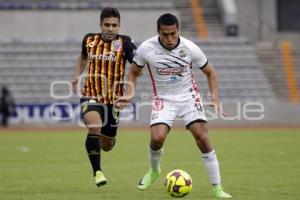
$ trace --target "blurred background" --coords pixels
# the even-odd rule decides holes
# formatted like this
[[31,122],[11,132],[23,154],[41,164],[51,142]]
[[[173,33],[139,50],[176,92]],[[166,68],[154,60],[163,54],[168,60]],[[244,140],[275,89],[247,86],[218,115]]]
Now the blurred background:
[[[181,35],[190,39],[199,45],[218,72],[220,96],[224,109],[230,116],[226,119],[214,116],[208,108],[208,118],[212,126],[279,126],[292,127],[300,125],[300,36],[300,1],[295,0],[150,0],[49,0],[30,0],[26,1],[16,0],[0,0],[0,86],[7,89],[11,95],[10,100],[11,104],[2,107],[10,107],[9,112],[13,114],[7,124],[14,126],[46,126],[54,124],[58,126],[77,126],[80,122],[79,97],[71,92],[70,82],[73,76],[76,60],[81,50],[81,40],[86,33],[93,32],[100,32],[99,25],[99,16],[102,8],[109,6],[119,8],[121,15],[121,27],[120,34],[130,35],[137,45],[146,39],[156,34],[156,20],[163,13],[170,12],[178,16],[180,21]],[[138,127],[145,126],[149,124],[151,93],[150,81],[145,70],[144,75],[139,79],[136,96],[132,105],[123,112],[121,122],[123,126]],[[208,87],[205,78],[198,69],[194,69],[198,86],[201,91],[204,103],[208,96]],[[1,96],[10,96],[6,92]]]

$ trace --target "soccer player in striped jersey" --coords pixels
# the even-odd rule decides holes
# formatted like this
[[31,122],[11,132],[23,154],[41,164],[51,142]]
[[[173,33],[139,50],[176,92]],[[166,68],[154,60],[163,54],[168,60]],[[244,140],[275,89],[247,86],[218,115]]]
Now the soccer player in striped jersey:
[[[136,47],[128,36],[118,34],[120,26],[120,12],[115,8],[108,7],[103,9],[100,15],[100,23],[101,33],[90,33],[85,35],[82,42],[82,49],[76,64],[75,75],[73,82],[73,91],[77,92],[80,78],[84,78],[84,85],[81,92],[81,108],[83,115],[84,121],[88,130],[85,146],[92,166],[96,185],[99,186],[104,185],[108,182],[101,169],[101,150],[105,151],[109,151],[115,146],[118,123],[119,111],[112,105],[117,97],[123,95],[123,83],[126,61],[132,62]],[[83,71],[87,66],[87,73],[83,76]]]
[[[211,94],[211,105],[217,110],[223,113],[219,105],[218,90],[217,85],[216,72],[212,65],[208,63],[207,58],[199,47],[191,41],[179,35],[178,20],[174,15],[168,13],[161,16],[157,22],[157,27],[158,35],[151,38],[142,43],[137,50],[127,80],[135,86],[137,77],[145,66],[149,72],[150,79],[152,83],[153,92],[152,115],[150,125],[151,136],[149,150],[150,169],[141,179],[137,185],[139,189],[144,190],[148,188],[159,176],[161,172],[160,166],[160,162],[163,152],[163,145],[168,134],[177,116],[183,118],[187,129],[191,132],[202,155],[201,156],[206,168],[211,183],[214,196],[218,198],[229,198],[232,196],[222,190],[219,165],[215,151],[208,137],[205,112],[203,106],[201,97],[196,85],[192,71],[192,67],[197,67],[206,75]],[[121,108],[130,102],[135,88],[126,83],[126,96],[120,97],[117,101],[117,105]]]

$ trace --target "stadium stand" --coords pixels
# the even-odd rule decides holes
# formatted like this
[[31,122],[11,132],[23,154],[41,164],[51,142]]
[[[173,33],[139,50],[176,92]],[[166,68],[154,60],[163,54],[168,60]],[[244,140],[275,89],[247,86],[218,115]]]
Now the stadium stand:
[[224,36],[224,32],[220,14],[217,3],[217,1],[213,0],[214,1],[208,0],[201,0],[201,5],[204,18],[207,25],[207,30],[210,37],[220,37]]
[[[282,52],[280,48],[280,43],[274,42],[275,43],[270,43],[258,45],[257,49],[260,61],[263,63],[266,74],[269,80],[271,81],[274,92],[278,101],[285,101],[290,99],[290,96],[299,96],[295,90],[290,93],[287,79],[287,75],[285,75],[284,65],[282,56]],[[299,90],[300,86],[300,79],[299,81],[300,73],[300,50],[296,45],[292,45],[290,55],[292,60],[290,64],[295,65],[293,75],[296,79],[295,87]]]
[[[13,42],[1,43],[0,60],[0,65],[1,73],[0,84],[5,84],[10,88],[14,95],[17,102],[21,103],[28,102],[42,102],[55,101],[51,99],[50,92],[51,83],[54,81],[60,81],[64,80],[69,81],[71,80],[76,58],[80,49],[80,46],[78,42],[73,44],[72,43],[67,45],[63,42],[40,42],[29,41],[25,42]],[[54,88],[57,95],[66,93],[67,88],[58,86]]]
[[108,6],[117,7],[120,9],[126,8],[129,9],[135,9],[162,8],[166,8],[174,6],[172,0],[163,0],[165,1],[156,0],[148,1],[144,0],[140,1],[136,0],[129,0],[125,1],[119,0],[107,0],[103,1],[87,0],[88,1],[80,0],[56,0],[52,1],[48,0],[38,0],[22,1],[0,0],[0,9],[7,10],[24,10],[39,9],[43,10],[60,9],[100,9]]
[[[54,101],[50,95],[50,89],[52,81],[70,81],[73,73],[76,58],[80,50],[80,46],[79,42],[67,43],[61,41],[55,42],[26,41],[15,43],[1,43],[0,60],[1,75],[0,84],[7,84],[14,94],[17,102],[35,102]],[[209,59],[219,72],[220,90],[220,95],[223,101],[239,101],[254,100],[271,101],[273,98],[272,90],[257,59],[255,49],[248,43],[246,39],[240,38],[225,39],[217,39],[203,41],[199,44],[207,55]],[[151,95],[151,89],[148,85],[150,81],[144,77],[140,79],[141,83],[137,91],[137,101],[140,95],[147,92]],[[55,95],[69,94],[66,91],[67,84],[60,84],[55,86]],[[207,91],[206,80],[202,77],[198,83],[201,90]],[[201,77],[199,70],[195,70],[195,77]]]
[[[130,21],[121,32],[130,35],[139,46],[143,39],[155,34],[155,17],[164,12],[173,12],[180,18],[181,35],[191,39],[198,44],[218,71],[218,75],[221,101],[226,104],[226,110],[232,113],[238,113],[239,106],[243,106],[249,103],[262,103],[266,122],[276,122],[298,123],[297,117],[292,119],[288,117],[282,119],[281,114],[285,116],[300,116],[292,103],[299,103],[300,73],[300,50],[296,44],[300,42],[290,41],[289,59],[285,58],[287,50],[283,53],[281,46],[281,33],[270,34],[274,28],[268,22],[263,29],[264,22],[260,20],[261,24],[251,19],[260,13],[251,11],[257,6],[261,6],[262,2],[236,1],[239,15],[235,15],[228,23],[234,22],[238,32],[234,34],[228,34],[225,17],[226,12],[220,10],[220,2],[229,2],[224,0],[168,0],[164,1],[154,0],[109,0],[100,1],[66,0],[44,1],[39,0],[21,1],[8,1],[0,0],[1,20],[3,30],[0,34],[0,86],[5,85],[10,89],[19,107],[18,116],[14,123],[34,122],[38,119],[36,115],[42,115],[48,119],[53,102],[71,102],[74,110],[79,115],[78,103],[79,97],[73,96],[70,90],[70,82],[73,75],[75,63],[80,50],[81,36],[91,29],[98,30],[94,25],[98,23],[98,14],[100,9],[106,6],[115,6],[121,9],[124,22]],[[140,78],[134,102],[149,102],[152,96],[150,82],[147,75],[148,71],[144,70],[144,76]],[[204,75],[195,67],[194,75],[204,100],[208,97],[208,86]],[[202,38],[199,34],[199,22],[195,13],[195,9],[191,7],[196,2],[201,9],[202,21],[206,27],[207,36]],[[294,66],[293,76],[294,82],[286,75],[287,71],[285,65],[288,61],[290,66]],[[62,17],[66,17],[57,24],[57,30],[53,29],[52,24],[53,19],[57,20]],[[148,118],[149,108],[141,111],[141,119]],[[273,14],[268,10],[264,19],[274,19]],[[39,24],[43,25],[33,35],[30,31],[35,29]],[[37,18],[28,23],[29,27],[25,26],[27,19],[33,17]],[[87,23],[81,18],[93,18],[94,21]],[[249,121],[235,121],[231,123],[249,123]],[[135,26],[141,27],[147,25],[141,30],[135,30]],[[21,35],[16,31],[20,27],[23,31]],[[142,23],[137,16],[144,15]],[[262,7],[269,8],[269,2]],[[253,29],[261,27],[261,32]],[[56,113],[65,112],[63,108]],[[134,112],[134,103],[130,112]],[[218,119],[217,123],[224,123]],[[249,6],[252,10],[246,10]],[[147,123],[142,119],[141,123]],[[239,12],[242,8],[244,12]],[[69,27],[64,26],[69,23]],[[143,31],[148,33],[143,35]],[[84,22],[84,26],[80,26]]]
[[[202,0],[203,13],[208,27],[209,38],[199,42],[195,33],[195,24],[189,6],[188,1],[164,1],[164,3],[156,0],[149,2],[144,0],[140,1],[136,0],[124,1],[114,0],[109,3],[116,3],[120,7],[128,5],[132,9],[136,9],[134,5],[140,8],[148,7],[155,8],[158,3],[161,7],[165,6],[177,8],[182,18],[182,28],[183,36],[195,38],[195,40],[204,51],[210,61],[217,69],[219,73],[220,89],[220,96],[224,102],[253,101],[272,101],[274,96],[271,87],[257,58],[255,47],[245,38],[241,37],[233,37],[229,38],[225,37],[220,18],[215,1]],[[41,40],[36,38],[34,39],[26,39],[3,41],[0,44],[0,67],[1,71],[0,80],[0,84],[6,84],[12,90],[17,102],[21,103],[28,102],[47,102],[58,101],[51,97],[50,90],[52,81],[70,81],[72,78],[75,62],[80,49],[80,41],[66,39],[58,40]],[[138,101],[144,98],[146,93],[152,94],[149,80],[144,77],[139,80],[140,82],[137,92],[136,100]],[[200,74],[199,70],[195,70],[195,77],[201,77],[198,83],[205,97],[208,89],[205,78]],[[69,92],[67,84],[57,84],[54,88],[55,95],[64,95],[68,96]],[[93,3],[93,1],[57,1],[51,3],[62,5],[62,3],[73,3],[77,5],[82,5],[82,3]],[[44,3],[47,1],[30,1],[32,6],[38,4]],[[98,6],[104,6],[106,1],[101,1]],[[74,96],[71,101],[76,102],[77,100]],[[8,1],[1,1],[2,5]],[[57,9],[64,9],[62,6]],[[17,1],[13,4],[21,3]]]
[[[7,84],[12,91],[18,103],[31,102],[51,102],[56,100],[52,98],[49,91],[53,81],[71,81],[76,58],[80,50],[80,45],[78,41],[60,40],[41,41],[37,39],[1,42],[0,61],[1,75],[0,84]],[[252,100],[263,101],[272,101],[273,97],[272,89],[257,59],[255,50],[246,38],[232,38],[220,37],[224,32],[221,25],[220,17],[217,10],[216,1],[207,1],[202,1],[205,19],[208,25],[209,39],[197,42],[207,55],[208,58],[217,69],[219,73],[220,89],[220,95],[223,101],[227,102]],[[174,6],[179,10],[182,17],[182,25],[183,33],[190,33],[186,36],[196,36],[193,23],[187,23],[193,21],[189,6],[188,1],[164,1],[164,4],[159,1],[151,1],[151,5],[144,1],[133,1],[124,1],[122,5],[119,4],[118,7],[128,5],[133,3],[140,8],[144,6],[155,8],[158,3],[162,6]],[[144,97],[146,93],[151,94],[151,88],[148,87],[148,79],[142,78],[138,87],[136,99],[138,101]],[[57,84],[54,91],[56,95],[68,95],[69,91],[66,84]],[[204,95],[207,91],[207,84],[203,76],[198,83]],[[73,4],[82,5],[83,1],[72,1]],[[32,1],[32,5],[40,4],[46,2]],[[199,70],[195,70],[195,77],[201,76]],[[66,1],[54,1],[59,5]],[[100,6],[106,5],[102,0]],[[114,0],[113,3],[120,3],[120,1]],[[74,97],[71,101],[77,101]],[[130,9],[135,9],[134,6]]]
[[[210,38],[213,37],[223,37],[224,33],[223,26],[221,21],[221,17],[218,10],[217,2],[213,0],[214,1],[208,0],[202,0],[201,2],[201,6],[204,18],[207,25],[207,31]],[[197,37],[197,32],[194,17],[192,13],[191,4],[187,3],[190,1],[175,0],[174,3],[175,7],[180,11],[181,16],[182,34],[187,37],[193,37],[193,38]]]

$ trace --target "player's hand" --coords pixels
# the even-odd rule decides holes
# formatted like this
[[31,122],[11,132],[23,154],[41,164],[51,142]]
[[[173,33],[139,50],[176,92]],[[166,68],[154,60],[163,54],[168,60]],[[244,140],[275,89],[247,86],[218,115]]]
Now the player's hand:
[[72,90],[75,94],[77,92],[77,88],[78,78],[74,78],[72,81]]
[[211,98],[210,101],[209,106],[213,107],[215,112],[218,113],[219,113],[223,116],[225,117],[229,115],[228,114],[224,112],[222,106],[221,108],[219,100],[215,98]]
[[118,98],[114,103],[115,107],[118,109],[122,109],[130,105],[132,98],[127,96],[120,96],[122,97],[118,97]]

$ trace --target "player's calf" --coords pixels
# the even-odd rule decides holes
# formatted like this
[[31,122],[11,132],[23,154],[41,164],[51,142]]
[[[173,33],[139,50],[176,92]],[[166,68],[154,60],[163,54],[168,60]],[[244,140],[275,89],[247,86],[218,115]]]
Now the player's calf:
[[115,147],[116,140],[117,139],[113,138],[112,139],[108,141],[106,139],[105,143],[104,141],[101,141],[101,149],[106,152],[107,152],[113,149],[114,145]]

